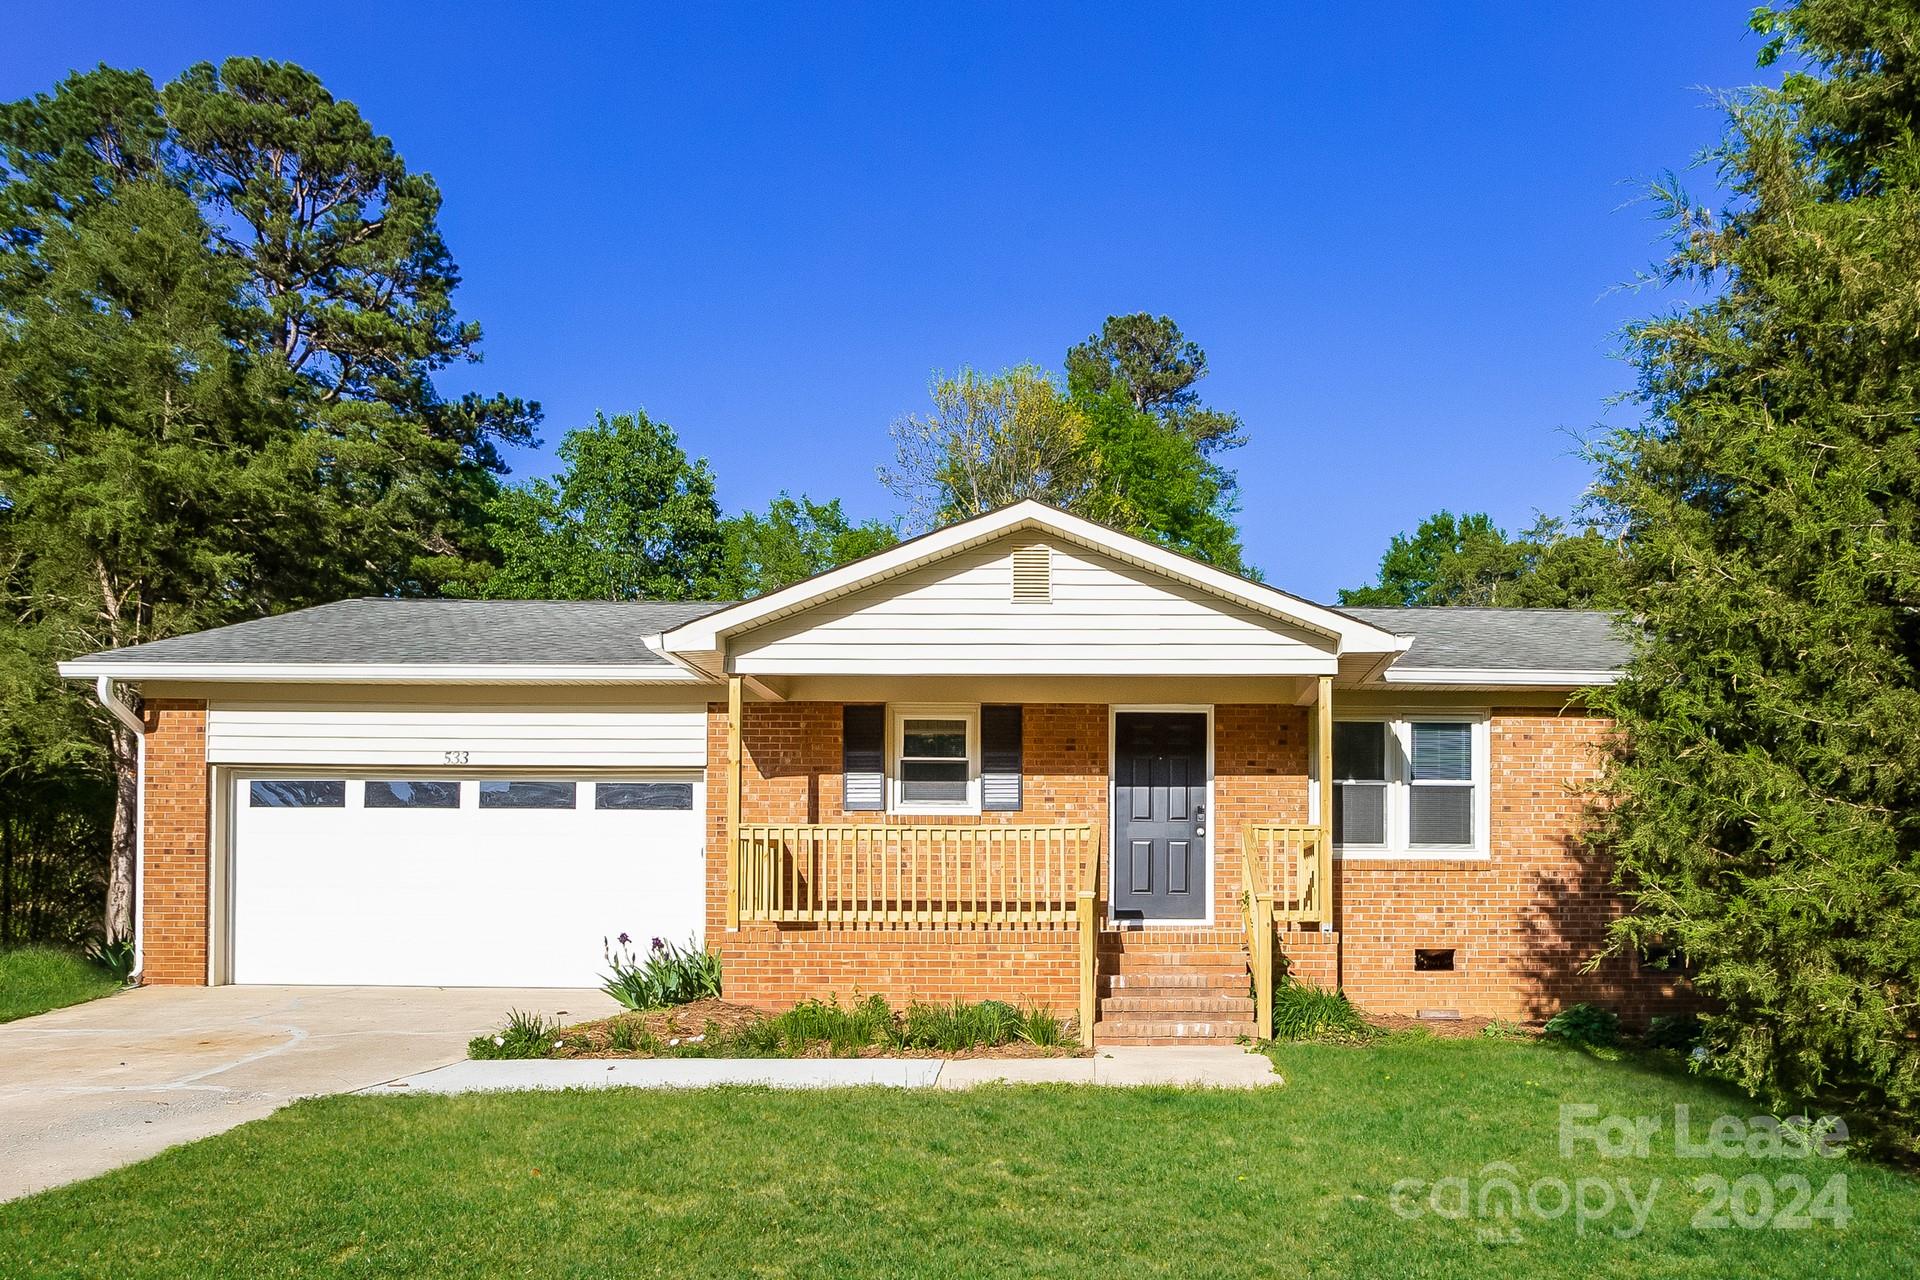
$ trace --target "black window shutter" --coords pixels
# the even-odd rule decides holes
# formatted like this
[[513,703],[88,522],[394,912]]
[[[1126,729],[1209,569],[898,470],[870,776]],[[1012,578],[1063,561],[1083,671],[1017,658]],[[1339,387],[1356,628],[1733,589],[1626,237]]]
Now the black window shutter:
[[843,709],[843,780],[842,809],[849,812],[864,811],[882,811],[885,807],[885,763],[884,758],[885,708],[881,705],[845,705]]
[[1019,705],[983,706],[981,710],[982,756],[982,806],[985,811],[1019,811],[1022,807],[1023,756],[1022,752],[1023,710]]

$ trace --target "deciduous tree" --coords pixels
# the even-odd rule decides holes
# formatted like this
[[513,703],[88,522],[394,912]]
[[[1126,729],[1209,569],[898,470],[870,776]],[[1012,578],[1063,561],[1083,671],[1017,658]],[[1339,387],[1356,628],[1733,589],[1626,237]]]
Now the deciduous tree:
[[1382,559],[1376,583],[1338,593],[1342,604],[1360,606],[1441,606],[1611,608],[1619,602],[1621,547],[1593,526],[1571,534],[1562,520],[1543,516],[1519,536],[1510,537],[1484,513],[1457,515],[1443,509],[1423,521],[1413,533],[1395,535]]
[[481,587],[487,596],[511,598],[684,600],[715,598],[721,589],[723,538],[713,479],[705,460],[689,460],[671,428],[638,412],[612,417],[600,414],[593,426],[569,432],[560,444],[561,474],[502,491],[490,504],[490,537],[501,563]]
[[880,470],[881,481],[905,505],[910,523],[922,528],[966,518],[1029,498],[1073,509],[1087,491],[1084,414],[1063,393],[1052,376],[1035,366],[1021,366],[992,376],[967,368],[952,376],[937,377],[930,387],[931,413],[903,415],[891,427],[896,461]]
[[881,469],[881,480],[904,502],[909,523],[920,529],[964,518],[1032,497],[1233,570],[1247,573],[1234,520],[1236,478],[1210,455],[1239,444],[1239,419],[1201,407],[1193,386],[1205,372],[1205,354],[1168,319],[1143,315],[1110,317],[1101,332],[1068,352],[1068,391],[1047,371],[1026,365],[992,377],[969,370],[933,383],[934,412],[904,417],[894,423],[895,463]]
[[877,521],[855,524],[847,518],[838,499],[819,504],[802,495],[797,499],[783,492],[771,502],[763,515],[747,511],[722,522],[723,550],[720,578],[722,594],[737,598],[755,597],[895,545],[899,536],[892,525]]

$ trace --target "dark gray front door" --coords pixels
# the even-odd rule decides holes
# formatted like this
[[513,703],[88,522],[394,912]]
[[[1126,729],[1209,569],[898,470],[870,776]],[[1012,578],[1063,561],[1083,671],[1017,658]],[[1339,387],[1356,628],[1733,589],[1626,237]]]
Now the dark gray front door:
[[1115,714],[1115,756],[1113,914],[1118,919],[1202,919],[1208,915],[1205,841],[1206,809],[1207,716],[1203,713],[1123,712]]

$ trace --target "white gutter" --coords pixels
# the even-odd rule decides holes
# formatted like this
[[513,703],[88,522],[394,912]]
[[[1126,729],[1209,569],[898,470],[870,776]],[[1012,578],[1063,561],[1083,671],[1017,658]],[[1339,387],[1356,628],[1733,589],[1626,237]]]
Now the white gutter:
[[1396,684],[1468,685],[1506,687],[1581,687],[1611,685],[1620,679],[1621,671],[1606,669],[1574,670],[1520,669],[1406,668],[1395,666],[1387,669],[1382,676],[1383,683]]
[[62,676],[105,680],[250,681],[406,683],[520,683],[589,682],[659,684],[708,683],[685,669],[654,664],[588,664],[566,665],[501,664],[373,664],[325,663],[99,662],[82,659],[58,665]]

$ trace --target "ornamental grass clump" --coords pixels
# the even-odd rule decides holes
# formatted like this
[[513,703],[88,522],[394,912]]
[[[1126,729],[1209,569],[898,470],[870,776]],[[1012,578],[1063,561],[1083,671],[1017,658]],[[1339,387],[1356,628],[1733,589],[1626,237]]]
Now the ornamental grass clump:
[[550,1023],[542,1015],[518,1010],[510,1010],[505,1023],[497,1032],[476,1037],[469,1042],[468,1055],[470,1059],[535,1059],[549,1057],[561,1042],[557,1034],[561,1025],[556,1021]]
[[1343,993],[1284,979],[1276,985],[1273,999],[1275,1040],[1335,1040],[1355,1041],[1372,1038],[1374,1031]]
[[1028,1006],[1019,1014],[1015,1030],[1015,1037],[1028,1044],[1042,1048],[1064,1048],[1074,1043],[1066,1021],[1046,1009],[1036,1006]]
[[971,1004],[957,1000],[946,1004],[911,1002],[905,1012],[902,1042],[906,1047],[947,1052],[1004,1044],[1017,1037],[1022,1019],[1020,1012],[1010,1004],[992,1000]]
[[832,1054],[839,1056],[872,1047],[897,1047],[900,1042],[898,1019],[887,1001],[878,994],[841,1006],[836,996],[824,1000],[805,1000],[768,1020],[773,1033],[782,1047],[792,1053],[804,1052],[810,1047],[824,1042]]

